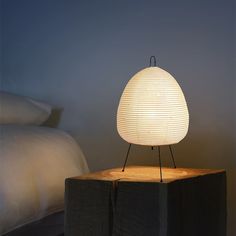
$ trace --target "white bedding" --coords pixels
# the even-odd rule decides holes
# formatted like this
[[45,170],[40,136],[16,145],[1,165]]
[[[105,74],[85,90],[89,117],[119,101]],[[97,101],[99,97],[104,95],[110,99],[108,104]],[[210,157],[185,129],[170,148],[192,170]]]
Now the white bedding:
[[51,113],[51,106],[47,104],[37,101],[31,98],[10,93],[6,92],[0,91],[0,124],[24,124],[39,125],[44,123],[49,117]]
[[16,125],[0,125],[0,235],[28,223],[44,217],[45,216],[63,209],[64,199],[64,182],[65,178],[82,174],[88,172],[88,167],[82,152],[76,142],[66,133],[58,130],[44,127]]

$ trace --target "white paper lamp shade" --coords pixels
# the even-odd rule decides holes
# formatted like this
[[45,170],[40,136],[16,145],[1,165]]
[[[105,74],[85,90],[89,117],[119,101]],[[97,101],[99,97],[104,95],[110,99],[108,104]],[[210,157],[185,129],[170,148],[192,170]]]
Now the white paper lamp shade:
[[175,79],[166,71],[158,67],[150,67],[140,71],[132,77],[126,86],[121,97],[117,113],[117,127],[119,135],[126,141],[129,143],[141,145],[156,146],[176,144],[184,138],[188,132],[189,120],[189,115],[187,106],[183,92]]

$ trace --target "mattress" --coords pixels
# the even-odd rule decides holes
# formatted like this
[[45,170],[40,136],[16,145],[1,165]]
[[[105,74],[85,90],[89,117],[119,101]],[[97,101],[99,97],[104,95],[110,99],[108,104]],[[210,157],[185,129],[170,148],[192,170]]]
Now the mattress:
[[64,234],[64,212],[57,212],[59,213],[55,213],[37,221],[31,223],[23,226],[12,231],[6,234],[3,235],[6,236],[63,236]]

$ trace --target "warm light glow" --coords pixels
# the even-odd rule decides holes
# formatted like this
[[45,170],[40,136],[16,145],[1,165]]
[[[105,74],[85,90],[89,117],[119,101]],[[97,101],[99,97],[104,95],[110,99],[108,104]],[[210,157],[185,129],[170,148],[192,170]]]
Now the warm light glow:
[[117,129],[121,137],[129,143],[153,146],[168,145],[177,143],[183,139],[187,134],[189,123],[189,117],[188,110],[184,95],[176,80],[166,71],[158,67],[150,67],[142,70],[133,76],[126,86],[120,100],[117,115]]

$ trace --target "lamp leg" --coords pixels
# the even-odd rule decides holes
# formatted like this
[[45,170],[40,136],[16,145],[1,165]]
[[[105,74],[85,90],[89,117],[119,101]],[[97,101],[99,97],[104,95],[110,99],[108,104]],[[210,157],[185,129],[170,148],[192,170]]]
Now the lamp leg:
[[174,166],[175,169],[176,167],[176,165],[173,153],[171,145],[169,145],[169,147],[172,159]]
[[162,174],[162,170],[161,157],[161,153],[160,146],[158,146],[158,153],[159,159],[160,173],[160,182],[163,182]]
[[131,144],[129,144],[129,145],[126,156],[125,161],[123,167],[122,172],[124,172],[128,158],[131,147]]

